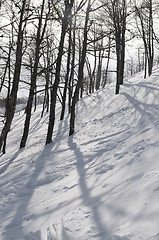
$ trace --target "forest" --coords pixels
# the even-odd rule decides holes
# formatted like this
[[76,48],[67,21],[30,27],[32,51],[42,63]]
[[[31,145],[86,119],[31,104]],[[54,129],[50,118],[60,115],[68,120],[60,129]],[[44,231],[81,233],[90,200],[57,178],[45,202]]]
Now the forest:
[[[76,109],[76,105],[79,99],[86,95],[91,96],[92,93],[102,88],[111,83],[115,83],[114,94],[120,94],[120,87],[124,82],[125,78],[143,70],[143,80],[152,74],[153,66],[159,63],[159,56],[158,52],[159,44],[159,33],[158,29],[159,9],[159,5],[158,1],[146,0],[136,1],[138,0],[37,0],[0,0],[0,115],[0,152],[6,153],[7,140],[17,108],[17,104],[22,104],[25,112],[24,118],[24,124],[19,148],[23,148],[26,146],[32,119],[32,114],[36,109],[38,104],[41,104],[41,112],[39,119],[48,113],[48,126],[46,134],[44,137],[46,145],[54,141],[53,137],[55,121],[61,121],[69,113],[70,122],[68,135],[72,135],[75,131]],[[60,105],[61,112],[60,119],[56,119],[56,110],[57,104]]]

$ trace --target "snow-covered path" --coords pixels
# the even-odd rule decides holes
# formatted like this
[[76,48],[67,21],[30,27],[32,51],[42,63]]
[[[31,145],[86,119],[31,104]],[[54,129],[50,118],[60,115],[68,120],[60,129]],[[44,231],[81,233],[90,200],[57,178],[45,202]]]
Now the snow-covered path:
[[76,131],[73,136],[68,137],[69,117],[57,124],[55,129],[53,143],[44,148],[48,117],[47,115],[39,120],[40,105],[37,112],[33,113],[31,130],[27,147],[22,150],[18,150],[23,126],[24,113],[17,114],[9,136],[7,154],[0,157],[0,240],[90,240],[94,239],[101,240],[159,240],[159,142],[159,71],[156,67],[152,76],[143,81],[141,74],[125,81],[118,96],[113,95],[114,86],[109,85],[104,89],[79,101],[77,109]]

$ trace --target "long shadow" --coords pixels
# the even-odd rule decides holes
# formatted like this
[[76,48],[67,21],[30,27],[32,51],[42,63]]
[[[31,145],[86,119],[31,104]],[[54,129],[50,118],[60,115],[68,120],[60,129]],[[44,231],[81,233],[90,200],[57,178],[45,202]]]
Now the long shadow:
[[69,114],[68,114],[64,120],[62,120],[59,122],[57,131],[56,132],[55,130],[56,134],[54,137],[53,142],[55,142],[63,137],[64,135],[67,131],[68,126]]
[[97,233],[95,234],[96,238],[98,236],[99,239],[103,240],[103,235],[104,237],[108,237],[110,236],[110,232],[103,223],[99,213],[98,206],[102,205],[101,204],[101,196],[93,197],[91,197],[91,190],[87,185],[86,181],[87,177],[87,173],[85,167],[84,157],[80,149],[77,145],[73,140],[73,139],[72,135],[69,139],[68,144],[73,151],[76,158],[77,164],[76,164],[79,177],[79,185],[81,192],[81,197],[85,206],[89,207],[91,211],[95,225],[96,225]]
[[[30,232],[28,236],[25,236],[25,234],[23,228],[23,224],[25,220],[25,216],[27,215],[27,209],[29,205],[29,203],[35,191],[35,189],[37,185],[37,181],[39,176],[43,169],[46,162],[48,156],[52,149],[53,147],[55,151],[57,147],[57,145],[59,146],[60,139],[59,138],[59,132],[61,137],[67,127],[67,119],[64,121],[60,122],[58,127],[57,134],[52,144],[47,145],[36,160],[34,172],[33,173],[26,184],[24,185],[23,190],[18,193],[17,196],[17,209],[11,221],[5,228],[4,232],[2,233],[4,240],[9,240],[13,237],[15,232],[17,239],[19,239],[24,236],[26,240],[35,239],[41,240],[41,235],[40,231],[34,232]],[[21,152],[23,150],[19,150],[12,158],[0,171],[1,175],[8,167],[17,157]],[[53,235],[52,237],[50,234],[49,239],[53,239]],[[51,210],[53,211],[57,211],[57,206],[56,209]],[[57,144],[53,144],[57,141],[59,143]],[[41,212],[39,216],[43,215]]]
[[[159,91],[159,84],[156,84],[148,82],[146,84],[146,82],[141,84],[139,83],[129,83],[131,84],[126,83],[125,82],[124,87],[130,87],[130,88],[134,87],[138,87],[143,88],[144,87],[148,89],[149,90],[155,90]],[[155,86],[157,87],[154,87]]]
[[[159,106],[156,104],[149,104],[143,103],[139,101],[133,97],[131,96],[127,93],[121,93],[121,95],[125,96],[126,99],[132,104],[135,109],[135,110],[141,114],[140,123],[143,124],[143,120],[145,120],[147,116],[147,119],[149,119],[149,122],[156,128],[158,127],[159,129],[159,126],[156,125],[156,121],[159,119],[157,119],[159,108]],[[154,113],[153,112],[153,111],[157,113],[156,114]]]
[[[21,191],[17,197],[17,204],[18,204],[16,212],[10,223],[5,227],[5,232],[3,232],[3,239],[5,240],[16,239],[11,237],[15,236],[14,235],[15,232],[18,240],[19,239],[25,235],[23,231],[23,228],[24,216],[27,215],[27,208],[32,197],[34,193],[36,185],[36,182],[43,168],[45,163],[45,159],[46,159],[48,155],[48,151],[50,151],[50,147],[52,146],[49,146],[45,147],[41,154],[36,161],[35,170],[27,183],[24,187],[23,189],[24,197]],[[37,239],[40,240],[41,239],[39,233],[38,234],[39,238]]]
[[121,93],[121,95],[125,96],[128,101],[134,106],[137,111],[141,113],[142,116],[144,113],[144,109],[141,108],[141,104],[143,104],[137,100],[133,97],[129,95],[130,94],[123,92],[125,93]]
[[44,124],[46,120],[46,116],[43,116],[43,118],[39,118],[36,122],[35,119],[32,120],[33,122],[31,126],[29,131],[30,133],[30,137],[33,137],[31,136],[35,134],[35,130],[37,132],[43,125]]
[[17,118],[16,119],[15,123],[14,121],[11,127],[11,130],[16,129],[16,128],[23,120],[23,118],[25,114],[24,113]]
[[[96,138],[83,143],[80,145],[85,145],[92,144],[94,141],[95,143],[100,141],[100,142],[104,140],[104,142],[107,142],[110,138],[120,135],[125,132],[127,131],[125,130],[121,131],[119,131],[105,136],[100,138]],[[108,139],[107,141],[105,140]]]
[[7,162],[8,163],[4,165],[0,170],[0,175],[4,173],[7,169],[14,161],[23,150],[22,148],[21,150],[17,151],[13,157]]

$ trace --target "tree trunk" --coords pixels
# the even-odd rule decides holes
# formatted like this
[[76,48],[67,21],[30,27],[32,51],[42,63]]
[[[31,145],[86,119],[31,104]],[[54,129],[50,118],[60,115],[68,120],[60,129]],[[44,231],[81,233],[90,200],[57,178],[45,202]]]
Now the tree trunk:
[[30,123],[31,117],[31,113],[33,102],[36,86],[37,73],[38,69],[39,59],[40,45],[43,38],[43,35],[45,31],[47,18],[46,18],[44,27],[42,37],[41,35],[42,21],[44,8],[45,2],[45,0],[43,0],[41,8],[41,13],[39,18],[39,22],[37,31],[36,44],[35,57],[34,62],[33,73],[31,76],[31,82],[29,96],[26,109],[26,117],[24,127],[23,135],[21,140],[20,147],[21,148],[25,147],[29,132]]
[[66,101],[66,97],[68,85],[69,78],[70,68],[71,51],[71,43],[72,39],[71,32],[71,28],[70,26],[69,33],[69,44],[68,48],[67,63],[67,68],[66,72],[65,81],[64,89],[62,99],[62,109],[61,113],[60,120],[63,120],[64,118],[65,111]]
[[56,99],[58,87],[60,80],[60,76],[62,57],[63,53],[64,43],[66,32],[69,22],[69,18],[71,14],[71,12],[73,5],[74,1],[72,0],[70,4],[68,0],[66,2],[65,0],[66,7],[63,19],[62,20],[62,28],[58,54],[56,65],[55,80],[53,85],[51,88],[51,99],[50,110],[49,123],[48,128],[46,141],[46,145],[52,142],[53,128],[54,130],[55,120],[55,115]]
[[102,63],[102,58],[101,49],[99,50],[98,65],[97,71],[96,84],[96,89],[97,91],[100,87],[101,81],[101,77]]
[[69,94],[68,99],[69,97],[68,102],[69,100],[68,105],[68,110],[70,114],[71,111],[71,104],[72,98],[73,88],[74,80],[73,82],[74,74],[75,60],[76,44],[75,46],[76,42],[75,40],[76,36],[75,28],[76,24],[76,18],[75,21],[73,31],[72,47],[72,54],[71,67],[69,80],[68,87],[69,92],[68,94],[68,96]]
[[13,78],[13,83],[11,91],[9,98],[9,102],[8,106],[6,110],[6,121],[1,133],[0,138],[0,152],[3,145],[4,145],[3,149],[3,153],[5,153],[6,141],[8,133],[10,130],[10,129],[14,115],[16,106],[17,95],[20,77],[21,68],[22,56],[23,37],[23,31],[24,33],[23,24],[23,18],[25,10],[26,2],[26,0],[23,0],[22,5],[20,16],[19,24],[18,29],[17,45],[16,52],[16,59]]
[[108,71],[110,59],[111,48],[111,44],[110,35],[109,37],[108,50],[107,62],[106,67],[106,68],[103,81],[103,88],[106,86],[108,74]]
[[83,74],[85,61],[87,48],[87,43],[88,27],[89,15],[91,3],[91,0],[88,0],[88,4],[86,12],[85,24],[84,29],[84,37],[83,41],[82,52],[81,59],[79,63],[78,78],[76,87],[72,101],[71,111],[70,122],[70,126],[69,135],[72,135],[74,133],[75,123],[75,106],[77,102],[82,81],[83,81],[83,77],[84,73]]

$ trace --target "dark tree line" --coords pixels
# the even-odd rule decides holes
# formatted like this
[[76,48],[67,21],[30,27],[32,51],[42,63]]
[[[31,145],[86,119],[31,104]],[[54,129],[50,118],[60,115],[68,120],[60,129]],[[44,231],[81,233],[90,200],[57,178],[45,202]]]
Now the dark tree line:
[[[5,91],[5,111],[2,115],[0,139],[0,151],[5,153],[7,139],[16,110],[17,98],[20,84],[28,87],[28,96],[25,111],[25,118],[23,132],[20,144],[20,148],[25,147],[28,139],[32,114],[36,109],[39,94],[42,94],[42,105],[41,118],[47,111],[49,116],[46,138],[46,145],[52,142],[54,128],[56,116],[56,111],[57,101],[61,106],[60,120],[64,119],[66,112],[70,113],[70,120],[69,135],[73,135],[75,128],[75,119],[76,105],[78,101],[83,95],[91,93],[106,85],[113,74],[111,80],[116,82],[115,93],[119,94],[120,90],[120,86],[123,82],[125,74],[125,70],[131,74],[137,71],[132,64],[130,70],[126,61],[125,55],[127,43],[131,44],[132,39],[139,39],[142,44],[142,62],[139,50],[137,56],[138,66],[138,70],[144,69],[144,77],[152,74],[154,59],[155,44],[158,44],[158,36],[154,28],[154,14],[156,14],[156,3],[151,0],[143,0],[139,3],[134,0],[82,0],[77,3],[73,0],[41,0],[35,3],[30,0],[19,0],[7,1],[0,1],[0,16],[1,20],[0,27],[0,94]],[[111,69],[110,63],[114,63],[114,69]]]

